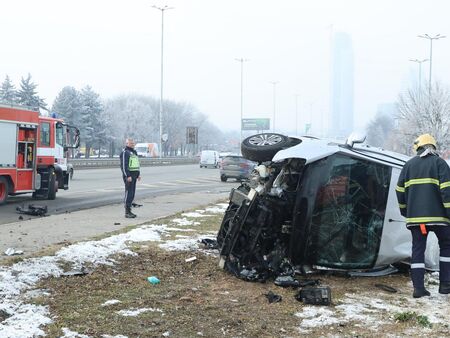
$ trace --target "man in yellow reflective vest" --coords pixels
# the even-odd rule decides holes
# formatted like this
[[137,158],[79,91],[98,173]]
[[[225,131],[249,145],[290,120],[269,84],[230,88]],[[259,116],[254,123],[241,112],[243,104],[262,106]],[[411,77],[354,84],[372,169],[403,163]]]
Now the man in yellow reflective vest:
[[126,138],[126,146],[120,155],[120,163],[124,182],[125,186],[125,195],[124,199],[125,207],[125,218],[135,218],[136,216],[131,210],[131,209],[135,195],[136,186],[136,182],[141,179],[140,174],[140,166],[139,159],[137,153],[134,148],[135,146],[134,140],[130,138]]
[[418,137],[413,145],[417,154],[404,165],[399,177],[396,189],[397,197],[401,214],[406,218],[407,227],[412,232],[411,278],[414,288],[413,298],[418,298],[431,295],[429,291],[425,289],[424,283],[425,261],[424,257],[428,232],[433,231],[438,238],[440,251],[439,267],[440,271],[439,276],[440,281],[439,294],[450,294],[450,167],[444,160],[439,157],[436,151],[436,141],[431,135],[425,134]]

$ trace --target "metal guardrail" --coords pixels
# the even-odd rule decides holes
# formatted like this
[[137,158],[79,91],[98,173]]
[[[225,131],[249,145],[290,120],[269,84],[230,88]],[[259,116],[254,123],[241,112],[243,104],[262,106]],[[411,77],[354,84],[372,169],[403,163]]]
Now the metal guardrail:
[[[87,159],[69,159],[69,163],[71,163],[75,169],[92,169],[97,168],[120,167],[120,158],[89,158]],[[200,162],[197,158],[177,157],[166,157],[162,158],[140,158],[140,166],[154,166],[175,165],[192,164],[196,164]]]

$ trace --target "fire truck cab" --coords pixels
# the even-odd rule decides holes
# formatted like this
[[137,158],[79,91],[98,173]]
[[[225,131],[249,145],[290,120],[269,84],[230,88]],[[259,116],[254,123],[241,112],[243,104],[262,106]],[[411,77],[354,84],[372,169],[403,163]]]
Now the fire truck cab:
[[34,198],[55,200],[57,189],[67,190],[69,186],[69,174],[67,170],[67,160],[68,150],[79,147],[79,130],[75,127],[65,124],[62,119],[40,116],[38,110],[14,105],[0,105],[0,204],[4,204],[8,196],[28,193],[32,193]]

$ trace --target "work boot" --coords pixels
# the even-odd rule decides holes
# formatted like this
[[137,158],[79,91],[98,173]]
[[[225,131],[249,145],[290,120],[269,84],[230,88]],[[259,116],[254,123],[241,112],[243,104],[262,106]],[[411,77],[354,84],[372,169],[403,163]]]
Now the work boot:
[[430,296],[430,292],[424,288],[414,288],[413,297],[414,298],[420,298],[424,296]]
[[128,218],[136,218],[136,215],[133,213],[132,213],[130,208],[127,208],[125,213],[125,217]]
[[449,294],[450,292],[450,282],[446,281],[448,282],[440,282],[439,289],[439,293],[442,294]]

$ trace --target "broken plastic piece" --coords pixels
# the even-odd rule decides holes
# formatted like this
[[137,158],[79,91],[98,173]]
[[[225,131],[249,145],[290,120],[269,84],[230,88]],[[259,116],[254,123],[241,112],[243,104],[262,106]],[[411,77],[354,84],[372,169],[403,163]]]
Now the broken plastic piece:
[[48,211],[47,206],[42,206],[30,204],[29,206],[28,204],[28,209],[26,209],[22,206],[21,208],[20,206],[16,207],[16,211],[22,214],[25,214],[35,216],[44,216],[47,212]]
[[210,239],[208,238],[203,238],[205,239],[201,239],[200,243],[204,245],[207,249],[218,249],[218,245],[217,240]]
[[197,258],[198,257],[195,256],[185,259],[185,262],[191,262],[196,260]]
[[307,279],[299,281],[299,286],[301,287],[312,286],[319,285],[320,283],[320,279],[316,279],[314,280],[310,279]]
[[22,255],[24,252],[21,250],[17,250],[13,248],[7,248],[9,249],[5,250],[4,254],[8,256]]
[[274,303],[283,301],[282,300],[282,296],[276,294],[271,291],[270,291],[266,294],[265,295],[267,299],[268,299],[269,303]]
[[74,270],[62,273],[61,275],[64,276],[68,277],[75,276],[83,276],[91,273],[92,271],[83,267],[82,268],[78,270]]
[[147,278],[148,282],[149,282],[153,285],[160,284],[160,280],[155,276],[152,276]]
[[142,207],[144,205],[136,203],[132,203],[132,207],[136,207],[134,208],[138,207]]
[[275,285],[283,287],[297,287],[300,285],[299,281],[294,278],[291,276],[279,276],[275,279],[274,283]]
[[297,300],[302,302],[306,304],[319,305],[331,305],[331,291],[330,287],[326,286],[322,286],[320,287],[307,287],[300,290],[295,297]]

